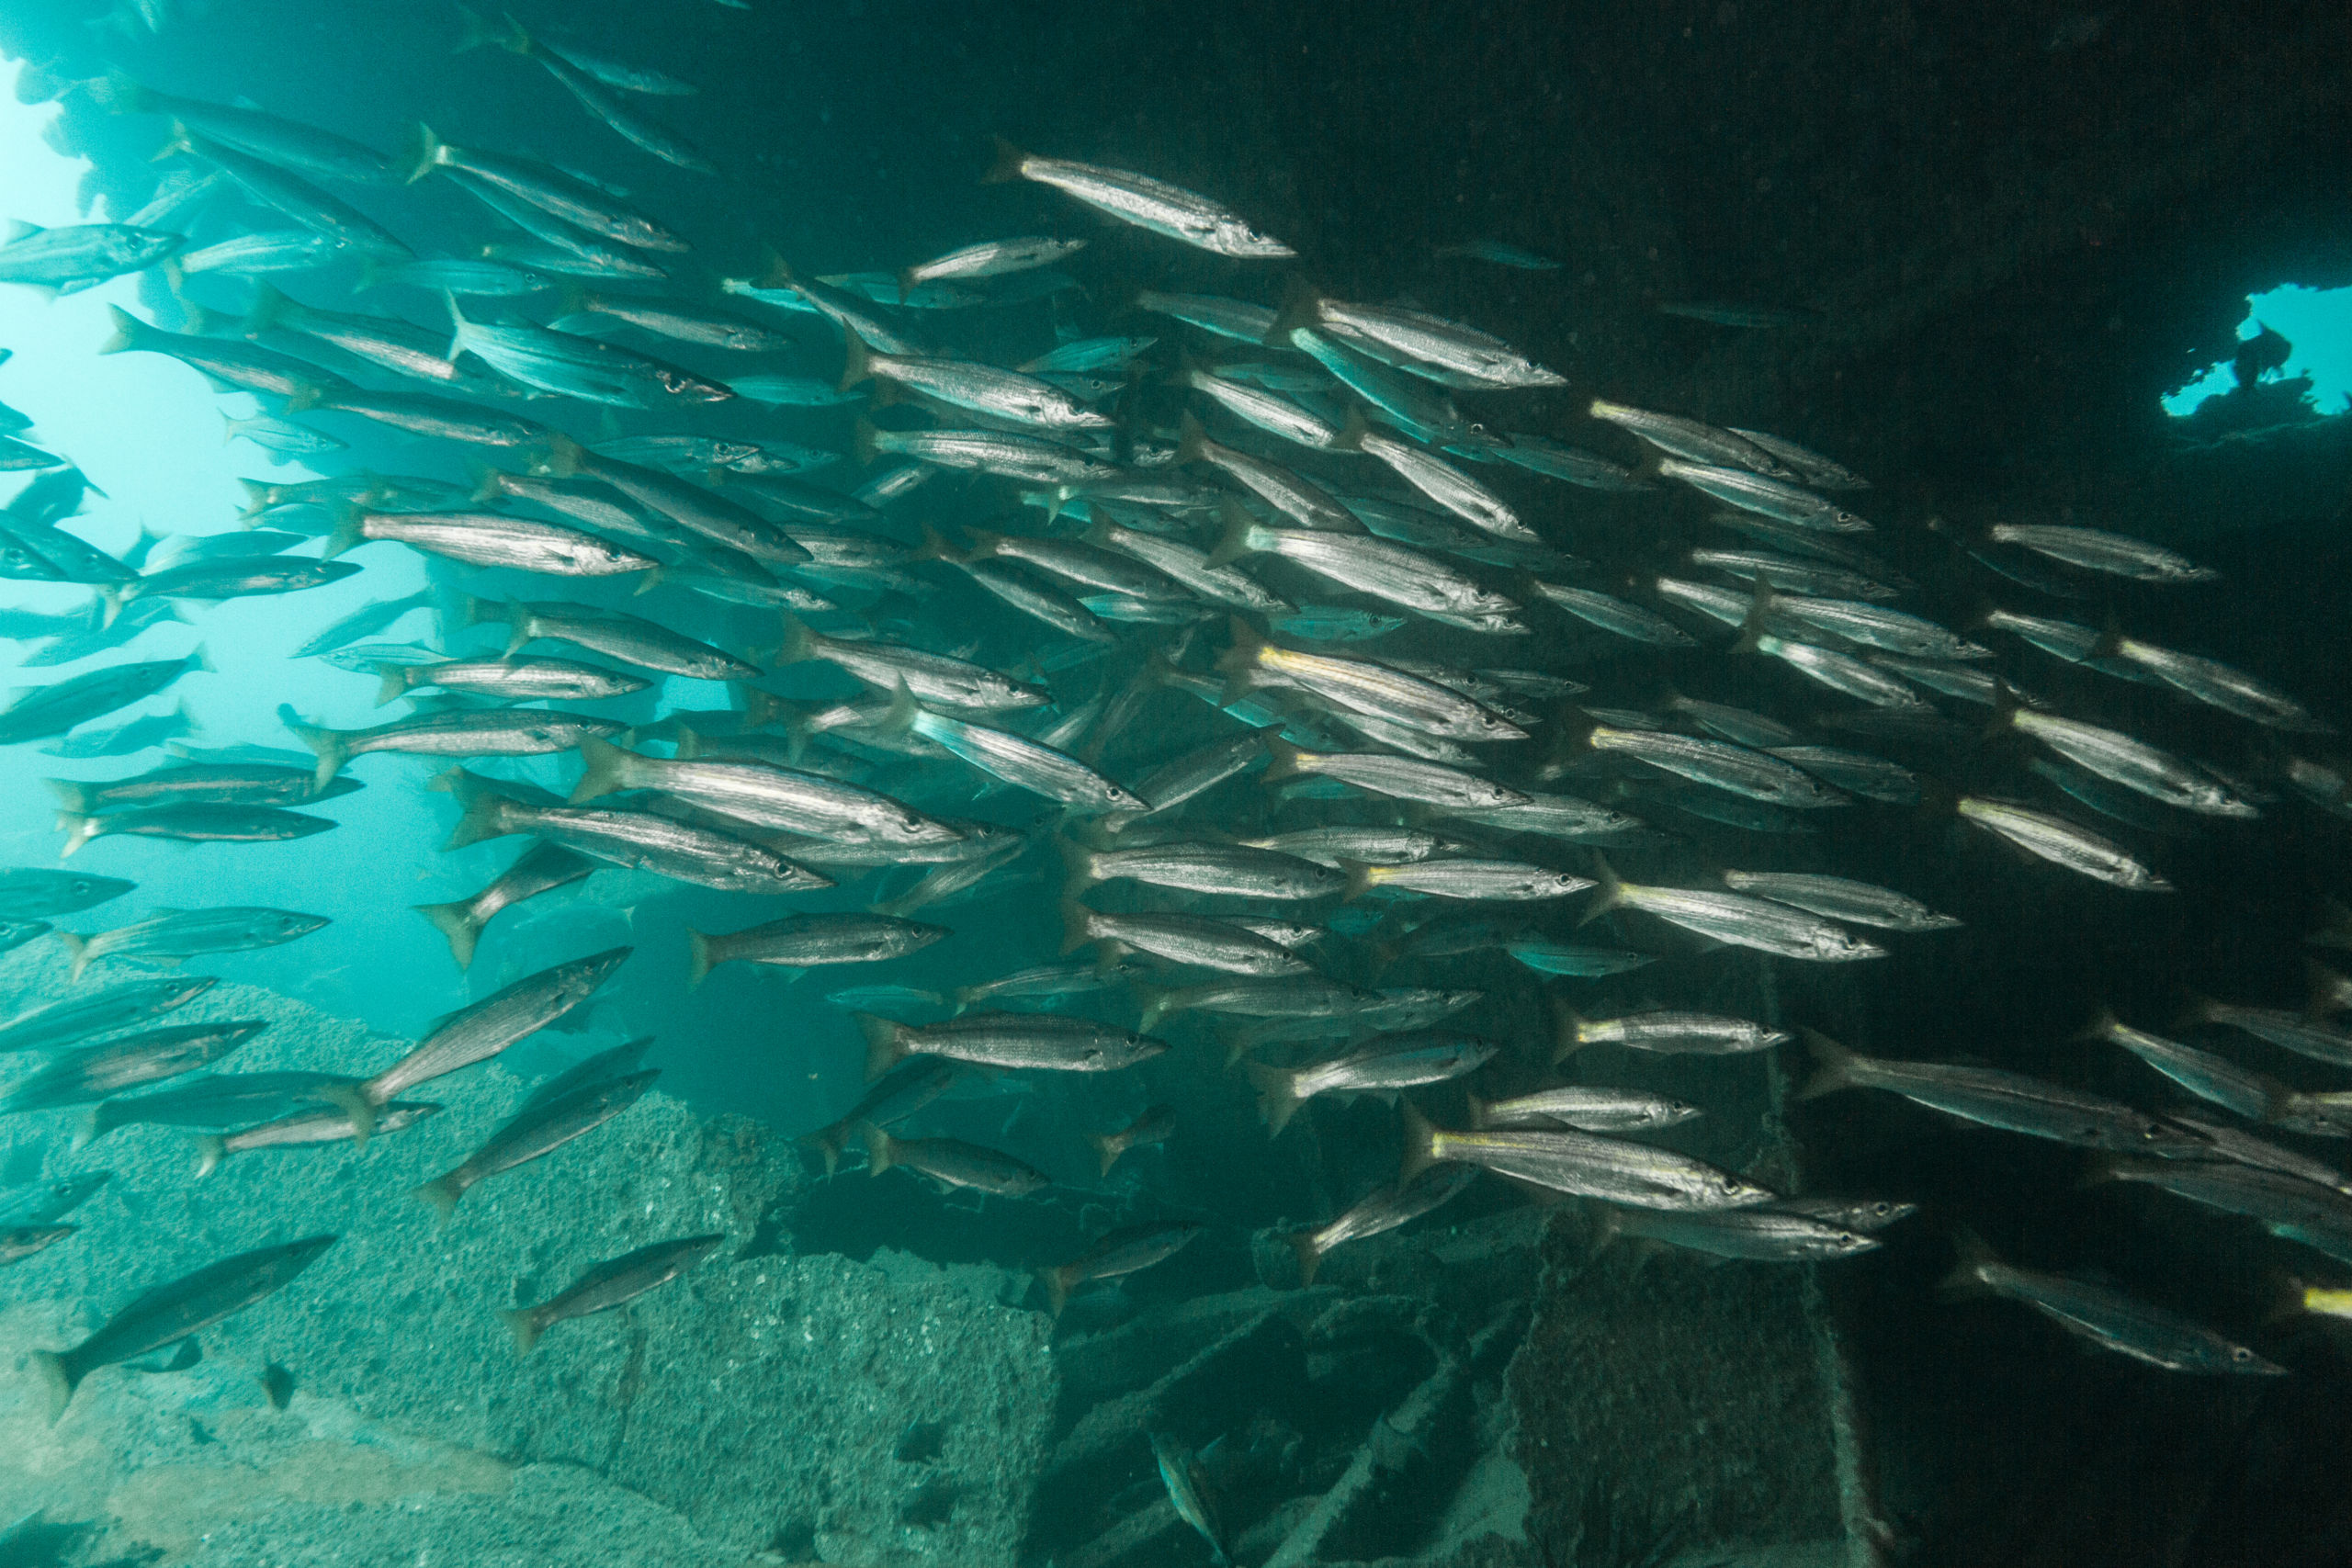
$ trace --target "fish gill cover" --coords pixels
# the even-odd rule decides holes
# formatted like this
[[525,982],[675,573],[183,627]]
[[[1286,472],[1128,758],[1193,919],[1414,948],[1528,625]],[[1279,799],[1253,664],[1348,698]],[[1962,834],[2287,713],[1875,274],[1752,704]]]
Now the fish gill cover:
[[[2158,147],[2064,243],[2019,232],[1949,269],[1862,245],[1736,243],[1730,212],[1801,170],[1724,178],[1564,88],[1528,17],[1438,36],[1410,6],[1351,28],[1336,66],[1283,17],[1093,17],[1051,30],[855,4],[830,9],[314,7],[135,0],[0,21],[22,61],[0,244],[0,1562],[1183,1565],[2313,1561],[2344,1529],[2352,1124],[2339,604],[2294,505],[2342,472],[2290,344],[2256,333],[2233,386],[2138,451],[1971,386],[1939,389],[2002,426],[1902,437],[1925,343],[1956,362],[2037,322],[2076,332],[2063,258],[2101,253],[2150,190],[2204,190]],[[1937,22],[1988,68],[1987,100],[2081,72],[2140,91],[2189,46],[2106,17]],[[1670,50],[1654,24],[1600,17],[1579,33],[1713,83],[1751,127],[1785,117],[1708,75],[1770,49],[1792,89],[1814,49],[1710,6]],[[1486,175],[1440,175],[1398,127],[1510,109]],[[1895,115],[1919,39],[1825,117]],[[1641,191],[1650,156],[1685,174],[1685,240]]]

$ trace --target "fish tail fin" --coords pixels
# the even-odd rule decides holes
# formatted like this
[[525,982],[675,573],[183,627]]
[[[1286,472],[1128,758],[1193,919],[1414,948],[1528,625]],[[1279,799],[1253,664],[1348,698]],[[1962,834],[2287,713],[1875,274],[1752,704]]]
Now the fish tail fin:
[[1170,1011],[1179,1010],[1173,988],[1157,987],[1139,980],[1131,986],[1139,1005],[1138,1031],[1148,1032],[1153,1028]]
[[289,723],[288,728],[318,757],[313,792],[325,789],[349,760],[348,741],[341,732],[319,727]]
[[380,678],[375,705],[379,707],[399,699],[408,693],[412,677],[409,672],[414,667],[400,664],[379,663],[372,667]]
[[447,148],[428,125],[418,122],[410,168],[403,180],[407,184],[413,184],[426,176],[442,162]]
[[1937,1292],[1947,1297],[1962,1297],[1986,1293],[1990,1288],[1982,1274],[1985,1266],[1997,1261],[1997,1257],[1988,1244],[1968,1225],[1955,1225],[1951,1235],[1957,1254],[1953,1268],[1938,1282]]
[[454,960],[461,969],[469,968],[475,953],[481,928],[472,912],[472,906],[469,900],[412,906],[439,931],[447,942]]
[[529,1355],[544,1330],[544,1326],[534,1311],[527,1309],[501,1309],[499,1315],[513,1334],[518,1357]]
[[2302,1315],[2308,1311],[2307,1301],[2308,1282],[2290,1273],[2273,1270],[2264,1281],[2267,1303],[2262,1321],[2267,1328]]
[[593,736],[582,736],[578,748],[583,766],[582,775],[570,794],[570,804],[577,806],[605,795],[633,787],[629,775],[634,754],[611,742]]
[[1798,1100],[1814,1099],[1860,1085],[1855,1070],[1861,1060],[1860,1055],[1816,1030],[1806,1028],[1800,1030],[1814,1064],[1814,1071],[1797,1093]]
[[1204,460],[1207,437],[1204,428],[1196,417],[1188,411],[1181,415],[1177,462],[1187,464]]
[[2103,1003],[2098,1006],[2091,1021],[2071,1037],[2077,1043],[2104,1042],[2113,1039],[2117,1031],[2122,1027],[2118,1017],[2109,1007]]
[[435,1212],[438,1223],[444,1226],[447,1224],[466,1189],[454,1170],[412,1190],[412,1195],[431,1206]]
[[158,107],[158,96],[119,70],[108,69],[100,77],[82,83],[90,96],[111,114],[152,113]]
[[1264,346],[1285,347],[1290,345],[1292,333],[1302,328],[1313,328],[1320,324],[1323,297],[1302,278],[1294,277],[1285,289],[1283,299],[1262,340]]
[[802,1136],[800,1142],[819,1154],[823,1162],[827,1178],[837,1174],[840,1155],[844,1147],[849,1130],[845,1124],[837,1122]]
[[1087,1138],[1097,1152],[1099,1164],[1099,1177],[1106,1178],[1128,1146],[1116,1134],[1090,1134]]
[[1056,846],[1065,869],[1064,901],[1075,903],[1082,893],[1102,879],[1095,873],[1092,848],[1067,837],[1056,840]]
[[686,931],[689,950],[687,986],[690,990],[697,988],[707,977],[713,965],[709,934],[690,927]]
[[537,466],[547,477],[564,479],[577,477],[587,465],[587,451],[576,441],[560,432],[550,432],[544,444],[546,449],[537,461]]
[[883,1128],[871,1122],[860,1123],[857,1132],[867,1154],[867,1173],[869,1177],[877,1176],[892,1168],[895,1161],[896,1140]]
[[876,462],[880,455],[877,429],[870,421],[861,416],[854,423],[853,433],[854,455],[861,467],[870,466]]
[[66,842],[55,854],[62,861],[101,832],[98,818],[86,811],[59,811],[56,815],[56,829],[66,837]]
[[164,140],[150,156],[149,163],[160,163],[180,154],[195,152],[193,133],[184,122],[175,117],[171,122]]
[[142,346],[141,337],[152,331],[149,325],[119,306],[109,306],[109,318],[112,327],[110,334],[99,346],[96,352],[103,355],[137,350]]
[[355,1147],[364,1148],[371,1139],[380,1113],[379,1104],[370,1096],[366,1084],[334,1084],[321,1087],[316,1092],[320,1098],[344,1111],[351,1126]]
[[2075,1184],[2077,1190],[2112,1184],[2122,1179],[2119,1162],[2111,1154],[2093,1154],[2086,1163]]
[[507,835],[511,830],[502,816],[506,797],[459,770],[460,780],[453,784],[452,791],[460,800],[463,813],[442,848],[445,852]]
[[45,1401],[47,1422],[52,1426],[62,1417],[80,1381],[80,1374],[62,1354],[37,1349],[28,1357],[28,1369],[41,1387]]
[[494,46],[518,53],[528,53],[532,45],[529,37],[511,15],[503,16],[501,21],[494,23],[467,6],[459,4],[458,7],[464,31],[451,53],[463,53],[481,47]]
[[1490,1111],[1488,1102],[1476,1094],[1465,1091],[1464,1100],[1470,1126],[1474,1129],[1485,1129],[1488,1125]]
[[1301,1290],[1312,1287],[1323,1253],[1323,1248],[1317,1244],[1315,1231],[1304,1230],[1287,1235],[1283,1239],[1293,1252],[1298,1265]]
[[782,637],[773,658],[774,664],[777,666],[805,661],[817,657],[816,635],[796,615],[787,611],[782,613]]
[[308,412],[322,406],[331,390],[324,383],[315,380],[305,380],[289,390],[284,407],[287,413],[291,414]]
[[198,1162],[197,1174],[199,1179],[209,1175],[219,1168],[229,1153],[225,1137],[219,1134],[199,1134],[195,1141]]
[[1397,1183],[1398,1188],[1407,1186],[1436,1162],[1436,1129],[1409,1099],[1400,1097],[1398,1102],[1404,1124],[1403,1144]]
[[2304,963],[2308,991],[2305,1010],[2307,1016],[2316,1018],[2327,1016],[2352,1008],[2352,979],[2316,959],[2306,957]]
[[1253,520],[1245,507],[1230,495],[1221,497],[1219,508],[1221,529],[1219,540],[1207,556],[1205,565],[1212,570],[1231,564],[1244,556],[1253,553],[1254,547],[1249,541],[1249,532]]
[[1989,740],[2014,728],[2017,716],[2022,705],[2017,694],[1999,675],[1995,675],[1992,713],[1984,725],[1979,739]]
[[1092,912],[1076,897],[1074,891],[1066,889],[1059,906],[1063,934],[1059,953],[1065,956],[1095,940],[1090,928],[1089,917]]
[[1548,998],[1554,1021],[1555,1035],[1551,1064],[1556,1066],[1582,1048],[1585,1043],[1583,1032],[1586,1021],[1558,995],[1555,994]]
[[1276,735],[1267,734],[1266,744],[1269,761],[1261,777],[1262,784],[1273,784],[1302,775],[1309,771],[1303,763],[1304,753],[1300,747]]
[[50,778],[42,781],[57,797],[62,813],[89,815],[98,809],[96,797],[96,785],[85,782]]
[[94,956],[89,951],[90,939],[78,934],[61,931],[55,934],[65,947],[70,959],[69,982],[78,982]]
[[910,1054],[906,1037],[910,1031],[894,1021],[873,1014],[861,1012],[852,1014],[865,1041],[865,1076],[868,1082],[878,1079]]
[[928,522],[921,525],[921,542],[916,552],[920,558],[933,559],[951,564],[964,564],[984,553],[977,547],[971,551],[959,550]]
[[1216,668],[1229,677],[1227,691],[1237,696],[1247,687],[1237,689],[1238,681],[1256,666],[1267,644],[1267,639],[1238,615],[1228,617],[1228,647],[1216,658]]
[[1603,854],[1597,852],[1594,857],[1596,890],[1577,922],[1578,927],[1589,923],[1621,905],[1624,898],[1624,886]]
[[872,352],[854,328],[844,325],[844,366],[837,383],[837,391],[845,392],[862,382],[873,378]]
[[1738,653],[1752,653],[1759,650],[1762,641],[1769,634],[1769,620],[1776,603],[1774,593],[1767,578],[1760,573],[1755,580],[1749,605],[1741,624],[1741,635],[1732,650]]
[[254,280],[253,303],[243,319],[242,331],[248,337],[257,336],[280,323],[293,301],[283,292],[263,280]]
[[1076,1282],[1076,1265],[1066,1265],[1060,1267],[1038,1270],[1036,1276],[1046,1295],[1049,1314],[1057,1320],[1067,1304],[1070,1292]]
[[1304,1100],[1297,1091],[1296,1074],[1253,1060],[1244,1064],[1244,1071],[1257,1094],[1260,1112],[1267,1126],[1270,1136],[1278,1136]]
[[891,697],[882,712],[872,723],[872,729],[888,736],[903,736],[912,732],[922,710],[905,682],[901,680],[895,683]]
[[469,460],[468,467],[474,484],[469,498],[470,503],[478,507],[490,505],[499,500],[504,492],[503,481],[508,476],[493,465],[479,459]]
[[334,521],[323,546],[321,558],[331,560],[368,542],[365,533],[365,515],[356,502],[345,501],[333,503],[328,512]]
[[1371,892],[1379,883],[1375,874],[1378,868],[1364,863],[1342,858],[1339,865],[1347,878],[1342,896],[1342,903],[1353,903]]
[[2316,945],[2352,949],[2352,907],[2333,897],[2325,897],[2322,904],[2322,921],[2319,929],[2304,938],[2304,942]]
[[1351,404],[1347,410],[1340,429],[1326,442],[1326,448],[1338,451],[1361,452],[1370,433],[1370,425],[1362,409]]
[[1030,155],[1002,136],[991,137],[994,161],[979,178],[982,184],[1012,183],[1025,178],[1025,164]]
[[443,289],[444,303],[451,321],[451,336],[449,345],[442,356],[445,362],[452,364],[469,348],[472,324],[464,316],[457,297],[453,291]]

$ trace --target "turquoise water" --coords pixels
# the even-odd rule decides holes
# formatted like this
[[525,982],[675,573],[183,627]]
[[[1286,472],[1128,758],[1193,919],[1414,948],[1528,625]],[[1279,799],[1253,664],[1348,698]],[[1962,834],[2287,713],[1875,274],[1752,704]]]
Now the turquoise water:
[[[0,246],[0,404],[23,416],[0,476],[0,1564],[1103,1568],[2339,1562],[2351,1231],[2342,660],[2348,319],[2332,113],[2227,73],[2257,35],[2310,73],[2333,44],[2212,18],[1371,6],[1352,13],[683,1],[477,17],[460,8],[128,0],[107,14],[0,4],[0,214],[68,239],[142,213],[174,258],[35,272],[40,238]],[[254,570],[356,569],[322,585],[221,598],[167,572],[276,528]],[[423,257],[503,264],[513,295],[381,285],[361,224]],[[256,279],[197,259],[264,231],[343,234],[344,250]],[[77,842],[67,796],[242,768],[179,817],[110,801]],[[40,688],[202,651],[202,664],[44,725]],[[453,947],[447,908],[517,877],[527,885]],[[328,405],[439,398],[436,434]],[[343,482],[362,502],[256,507],[260,489]],[[2232,103],[2231,172],[2178,138]],[[366,605],[415,600],[394,620],[305,651]],[[325,341],[358,330],[406,344],[399,368]],[[2248,387],[2231,360],[2265,328],[2287,340]],[[271,288],[340,325],[267,325]],[[446,660],[441,696],[379,688]]]

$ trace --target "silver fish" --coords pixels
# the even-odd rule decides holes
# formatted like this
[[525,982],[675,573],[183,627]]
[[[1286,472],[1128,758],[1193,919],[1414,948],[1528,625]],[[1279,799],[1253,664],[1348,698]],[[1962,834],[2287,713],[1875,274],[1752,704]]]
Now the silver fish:
[[630,957],[633,948],[618,947],[541,970],[447,1016],[400,1059],[336,1101],[348,1111],[363,1143],[379,1111],[411,1089],[494,1057],[519,1041],[552,1024],[586,1001]]
[[2128,1051],[2193,1094],[2256,1122],[2267,1120],[2275,1100],[2286,1093],[2285,1087],[2267,1076],[2244,1067],[2227,1058],[2127,1026],[2103,1008],[2080,1038],[2109,1042]]
[[1811,1030],[1804,1032],[1816,1068],[1798,1095],[1805,1100],[1856,1088],[1883,1089],[1962,1121],[2080,1146],[2167,1156],[2197,1153],[2208,1145],[2208,1139],[2110,1100],[2015,1073],[1991,1068],[1865,1057]]
[[1445,810],[1486,810],[1527,804],[1527,795],[1453,766],[1379,753],[1340,753],[1309,751],[1271,736],[1266,742],[1271,761],[1262,777],[1268,784],[1308,775],[1330,778],[1392,798],[1418,801]]
[[591,1268],[559,1293],[533,1306],[503,1310],[501,1314],[514,1337],[518,1354],[527,1354],[548,1328],[560,1322],[613,1310],[680,1276],[727,1238],[722,1235],[706,1235],[650,1244]]
[[2220,574],[2164,548],[2127,536],[2098,530],[2056,525],[1996,524],[1986,532],[1995,543],[2013,544],[2085,570],[2146,581],[2184,584],[2216,580]]
[[1468,1106],[1474,1129],[1555,1126],[1597,1133],[1650,1131],[1680,1124],[1702,1114],[1699,1109],[1675,1098],[1646,1091],[1593,1086],[1569,1085],[1492,1101],[1468,1097]]
[[379,706],[424,686],[470,693],[509,702],[603,700],[646,690],[650,682],[639,677],[591,664],[549,657],[443,660],[418,664],[383,664],[376,667],[381,682],[377,700]]
[[1384,1093],[1467,1076],[1492,1059],[1499,1047],[1494,1043],[1465,1036],[1429,1033],[1382,1035],[1362,1045],[1306,1066],[1286,1069],[1255,1062],[1244,1063],[1270,1134],[1278,1136],[1300,1105],[1320,1093]]
[[531,1101],[457,1167],[413,1190],[414,1195],[433,1207],[445,1222],[467,1191],[481,1181],[548,1154],[613,1119],[636,1102],[659,1075],[654,1069],[593,1082],[566,1093]]
[[141,957],[173,964],[189,956],[251,950],[280,944],[316,931],[330,923],[326,917],[258,907],[217,907],[189,910],[164,910],[132,923],[86,936],[59,932],[72,960],[68,977],[78,980],[88,965],[108,957]]
[[1947,1293],[1987,1292],[2026,1303],[2070,1332],[2098,1346],[2168,1371],[2210,1374],[2285,1375],[2286,1369],[2179,1315],[2089,1280],[2036,1271],[2002,1262],[1973,1236],[1963,1235],[1962,1258],[1942,1285]]
[[287,1286],[338,1238],[324,1235],[234,1255],[141,1294],[75,1347],[62,1352],[31,1351],[31,1371],[47,1393],[48,1416],[52,1425],[62,1416],[82,1381],[99,1367],[127,1361],[187,1338]]
[[830,887],[832,882],[766,846],[729,833],[645,811],[549,807],[516,800],[461,773],[450,782],[466,810],[446,848],[453,849],[510,834],[527,833],[601,863],[638,870],[718,890],[778,894]]
[[1411,1181],[1376,1189],[1324,1225],[1290,1234],[1284,1238],[1298,1259],[1302,1289],[1312,1285],[1323,1257],[1340,1245],[1392,1231],[1435,1210],[1467,1188],[1478,1174],[1476,1165],[1450,1164],[1437,1167]]
[[1915,899],[1891,890],[1844,878],[1818,874],[1729,871],[1724,874],[1724,884],[1736,891],[1748,893],[1847,922],[1905,931],[1922,931],[1956,928],[1963,922],[1935,912]]
[[1831,923],[1789,907],[1739,895],[1626,884],[1603,861],[1599,864],[1600,891],[1588,908],[1586,920],[1620,907],[1639,909],[1716,941],[1793,958],[1834,962],[1883,957],[1886,951]]
[[1408,1100],[1405,1104],[1406,1134],[1400,1182],[1409,1182],[1430,1165],[1455,1160],[1559,1191],[1644,1208],[1704,1210],[1748,1208],[1770,1201],[1776,1195],[1733,1174],[1685,1155],[1595,1134],[1555,1129],[1495,1129],[1458,1132],[1434,1128]]
[[544,755],[575,749],[583,738],[604,738],[622,729],[620,722],[540,710],[495,709],[426,714],[365,729],[341,730],[292,723],[288,726],[319,758],[316,778],[322,790],[352,757],[380,750],[447,757]]
[[2013,804],[1975,796],[1962,796],[1954,807],[1961,817],[2036,856],[2079,874],[2131,891],[2170,892],[2172,885],[2112,841],[2056,816]]
[[187,1073],[222,1059],[268,1025],[265,1020],[238,1020],[167,1026],[113,1041],[62,1050],[34,1073],[15,1082],[0,1099],[0,1114],[103,1101],[128,1089]]
[[910,1055],[933,1055],[983,1066],[1088,1072],[1115,1071],[1148,1060],[1167,1050],[1164,1042],[1083,1020],[1019,1013],[991,1012],[966,1015],[943,1024],[918,1027],[864,1013],[854,1014],[866,1040],[866,1077],[871,1082]]
[[1565,1010],[1560,1015],[1555,1061],[1589,1046],[1606,1044],[1657,1054],[1719,1055],[1748,1054],[1771,1049],[1793,1038],[1789,1033],[1744,1018],[1659,1008],[1611,1019],[1588,1020]]
[[1248,222],[1204,196],[1142,175],[1070,161],[1044,158],[1026,153],[999,138],[995,163],[983,179],[995,183],[1026,180],[1054,186],[1085,204],[1118,220],[1217,254],[1243,258],[1280,258],[1296,254],[1290,247],[1254,230]]
[[747,962],[767,967],[794,971],[816,966],[887,961],[919,951],[951,934],[947,928],[873,914],[821,914],[787,917],[734,932],[708,933],[689,927],[688,988],[698,986],[713,967],[728,962]]
[[1023,374],[966,361],[904,356],[875,352],[852,331],[846,335],[847,356],[839,385],[842,392],[868,379],[879,378],[902,386],[932,400],[1016,423],[1057,432],[1108,429],[1114,423],[1107,416],[1088,408],[1059,388]]

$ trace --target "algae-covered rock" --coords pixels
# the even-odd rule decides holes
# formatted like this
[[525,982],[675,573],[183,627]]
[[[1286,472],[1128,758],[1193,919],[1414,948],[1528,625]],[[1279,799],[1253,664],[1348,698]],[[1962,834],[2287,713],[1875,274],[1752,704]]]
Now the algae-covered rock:
[[[295,1562],[404,1561],[396,1542],[433,1540],[451,1562],[567,1564],[562,1540],[603,1541],[600,1561],[683,1564],[766,1549],[841,1562],[1012,1563],[1046,1439],[1055,1385],[1044,1319],[950,1286],[944,1276],[765,1250],[775,1217],[804,1179],[797,1153],[766,1128],[737,1117],[705,1120],[658,1090],[574,1144],[472,1190],[445,1225],[411,1190],[460,1159],[526,1097],[529,1082],[496,1063],[424,1087],[444,1111],[368,1145],[238,1154],[201,1179],[187,1133],[134,1126],[69,1156],[76,1111],[15,1119],[2,1136],[44,1143],[50,1172],[110,1168],[116,1179],[75,1216],[83,1230],[0,1277],[0,1519],[40,1506],[52,1518],[99,1518],[123,1537],[193,1561]],[[71,1344],[142,1290],[239,1250],[322,1231],[342,1239],[288,1287],[199,1337],[205,1359],[184,1371],[96,1371],[52,1429],[24,1352]],[[230,1066],[372,1072],[408,1047],[267,992],[222,984],[189,1007],[191,1016],[265,1016],[273,1021]],[[614,1313],[555,1325],[522,1355],[498,1309],[546,1300],[592,1265],[654,1241],[705,1234],[728,1239],[693,1270]],[[349,1472],[410,1449],[428,1459],[355,1499]],[[259,1375],[273,1361],[290,1372],[296,1394],[286,1412],[270,1408]],[[193,1546],[190,1521],[209,1513],[203,1534],[251,1549],[243,1559]],[[39,957],[13,958],[1,980],[51,984]],[[524,1551],[535,1520],[548,1521],[545,1553]]]

